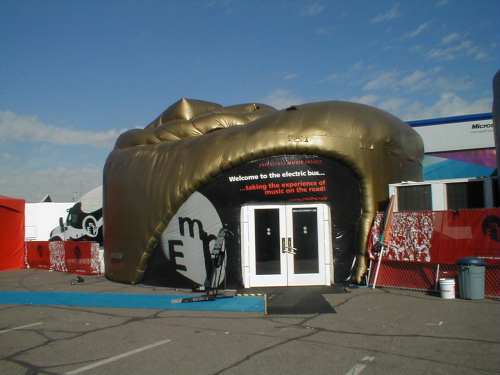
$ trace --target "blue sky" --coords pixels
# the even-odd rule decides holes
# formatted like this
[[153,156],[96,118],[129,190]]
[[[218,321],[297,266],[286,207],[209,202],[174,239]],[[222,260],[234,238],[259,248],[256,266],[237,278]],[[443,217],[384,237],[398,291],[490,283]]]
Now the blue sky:
[[49,193],[54,201],[72,201],[102,183],[102,169],[118,135],[126,130],[147,125],[169,106],[183,97],[209,101],[225,105],[259,102],[281,109],[294,104],[331,100],[355,101],[383,109],[406,121],[490,112],[492,104],[492,81],[500,62],[500,2],[496,0],[430,0],[414,1],[370,0],[336,1],[277,0],[273,1],[223,0],[207,1],[178,0],[92,0],[78,1],[56,0],[1,0],[0,8],[0,194],[36,202]]

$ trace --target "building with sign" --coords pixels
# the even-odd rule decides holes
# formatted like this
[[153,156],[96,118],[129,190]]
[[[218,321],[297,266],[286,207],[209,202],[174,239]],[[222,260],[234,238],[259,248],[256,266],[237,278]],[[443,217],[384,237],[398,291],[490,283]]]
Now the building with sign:
[[424,180],[430,180],[464,178],[492,176],[496,171],[496,158],[493,121],[493,117],[491,113],[480,114],[415,121],[408,122],[422,138],[425,147],[424,168]]
[[493,118],[491,113],[481,114],[434,119],[408,122],[424,140],[425,154],[423,163],[424,171],[424,181],[420,182],[410,181],[402,181],[398,183],[389,185],[390,195],[396,195],[395,211],[435,211],[465,209],[478,209],[498,207],[499,203],[496,150],[494,138]]

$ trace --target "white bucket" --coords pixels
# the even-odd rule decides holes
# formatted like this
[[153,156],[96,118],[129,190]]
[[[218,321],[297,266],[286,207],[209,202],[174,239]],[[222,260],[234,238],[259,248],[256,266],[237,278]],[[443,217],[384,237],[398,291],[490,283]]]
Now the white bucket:
[[99,251],[99,257],[100,269],[100,273],[103,274],[105,273],[104,253],[104,252],[103,248],[102,250],[101,248]]
[[455,298],[455,280],[452,278],[441,278],[440,281],[440,285],[441,297],[444,299],[451,299]]

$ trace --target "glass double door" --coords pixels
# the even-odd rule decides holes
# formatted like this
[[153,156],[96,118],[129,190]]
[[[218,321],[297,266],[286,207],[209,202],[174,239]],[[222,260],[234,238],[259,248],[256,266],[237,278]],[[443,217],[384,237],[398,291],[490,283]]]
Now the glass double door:
[[246,287],[269,286],[329,285],[331,285],[331,255],[330,217],[328,205],[322,204],[283,204],[280,205],[244,206],[242,213],[243,225],[244,263],[244,282]]

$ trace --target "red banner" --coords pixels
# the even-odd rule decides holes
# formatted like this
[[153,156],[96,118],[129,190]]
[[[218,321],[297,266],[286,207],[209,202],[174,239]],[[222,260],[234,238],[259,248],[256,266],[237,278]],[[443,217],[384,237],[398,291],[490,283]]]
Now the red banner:
[[[384,251],[384,260],[422,262],[426,263],[455,264],[459,258],[472,256],[484,259],[489,266],[500,266],[500,209],[479,209],[475,210],[434,211],[410,212],[395,212],[392,218],[390,236],[390,240]],[[378,213],[374,221],[368,243],[368,251],[372,259],[376,258],[376,249],[382,229],[383,213]]]

